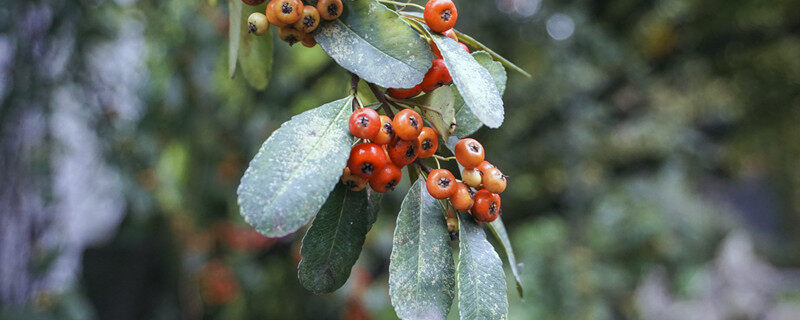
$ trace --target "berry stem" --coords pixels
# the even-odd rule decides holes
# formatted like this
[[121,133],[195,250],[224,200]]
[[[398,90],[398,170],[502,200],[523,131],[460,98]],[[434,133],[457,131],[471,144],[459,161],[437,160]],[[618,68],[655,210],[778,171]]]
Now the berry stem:
[[361,105],[359,100],[358,102],[357,96],[358,84],[360,80],[360,78],[355,74],[350,72],[351,76],[351,95],[354,97],[353,102],[353,110],[359,109],[358,108],[357,104]]
[[401,10],[408,6],[422,10],[426,9],[422,6],[414,3],[408,2],[402,2],[386,0],[379,0],[380,3],[389,4],[400,6],[399,10]]
[[456,160],[456,158],[455,156],[449,157],[443,157],[435,154],[432,156],[438,160],[447,161]]
[[429,174],[432,170],[432,168],[427,165],[419,159],[416,159],[413,163],[415,164],[427,174]]
[[387,116],[391,117],[389,118],[394,118],[394,114],[393,112],[389,107],[389,101],[388,101],[386,96],[376,85],[372,83],[368,83],[369,88],[379,101],[380,102],[382,103],[382,107]]

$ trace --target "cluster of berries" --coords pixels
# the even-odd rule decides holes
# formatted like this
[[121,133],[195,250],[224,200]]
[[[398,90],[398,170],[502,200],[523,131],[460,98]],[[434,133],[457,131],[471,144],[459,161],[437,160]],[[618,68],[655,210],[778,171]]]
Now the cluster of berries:
[[[440,51],[431,39],[429,43],[431,50],[437,58],[433,62],[431,67],[425,75],[422,82],[414,87],[410,88],[391,88],[386,92],[392,97],[396,99],[406,99],[414,97],[418,95],[422,92],[430,92],[441,86],[452,82],[452,78],[445,64]],[[423,14],[425,22],[432,31],[440,33],[458,42],[458,37],[454,30],[452,29],[457,19],[457,11],[455,5],[452,0],[429,0],[426,4]],[[465,51],[469,52],[469,48],[464,44],[459,42],[459,44]]]
[[476,221],[485,222],[493,222],[501,212],[501,199],[499,195],[505,190],[507,183],[506,176],[498,169],[486,160],[483,146],[477,140],[470,138],[464,138],[457,143],[454,151],[456,160],[464,167],[462,174],[462,181],[457,181],[452,173],[445,169],[437,169],[430,172],[426,181],[427,190],[435,199],[443,199],[447,198],[455,209],[461,211],[470,211]]
[[391,119],[387,116],[379,114],[371,108],[362,108],[355,111],[349,119],[349,130],[355,137],[372,141],[358,144],[352,148],[347,166],[344,170],[341,181],[352,190],[357,191],[364,189],[368,183],[373,190],[380,193],[391,191],[401,180],[401,168],[410,164],[418,158],[427,158],[433,156],[438,148],[438,133],[430,127],[424,127],[422,117],[415,111],[411,109],[404,109],[398,113]]
[[[266,14],[258,13],[252,13],[248,18],[248,32],[258,35],[263,35],[267,33],[270,25],[274,25],[279,28],[278,37],[291,45],[300,42],[307,47],[316,46],[316,40],[309,34],[318,27],[321,19],[328,20],[335,20],[342,14],[343,4],[341,0],[319,0],[315,6],[303,4],[302,0],[271,0],[266,6]],[[266,0],[241,0],[246,4],[254,6],[262,4]]]

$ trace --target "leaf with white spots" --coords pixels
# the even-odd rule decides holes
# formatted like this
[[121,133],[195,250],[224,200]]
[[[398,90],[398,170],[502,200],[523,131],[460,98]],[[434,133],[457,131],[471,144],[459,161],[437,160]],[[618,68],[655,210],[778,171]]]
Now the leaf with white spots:
[[293,232],[308,222],[318,211],[339,179],[348,159],[352,139],[348,130],[347,121],[351,113],[351,96],[324,105],[297,115],[285,123],[270,136],[250,163],[242,178],[237,192],[240,211],[245,220],[263,234],[270,237],[281,237]]
[[495,237],[500,243],[506,255],[510,268],[515,279],[517,291],[521,298],[523,295],[523,288],[514,252],[507,232],[500,216],[497,219],[487,224],[488,227],[492,232]]
[[229,16],[229,77],[233,77],[235,72],[239,49],[241,29],[240,26],[242,19],[242,9],[243,3],[239,0],[228,0]]
[[425,181],[420,178],[414,183],[403,201],[397,220],[389,266],[389,294],[396,313],[402,319],[445,319],[454,299],[455,273],[452,251],[448,244],[449,239],[441,206],[427,191]]
[[465,212],[460,212],[459,217],[459,253],[457,269],[457,276],[459,315],[461,319],[506,319],[508,315],[508,306],[505,276],[500,258],[486,237],[484,230]]
[[322,23],[318,29],[314,31],[313,36],[318,43],[338,64],[367,81],[389,88],[410,88],[420,83],[428,70],[434,57],[427,42],[393,11],[374,0],[344,0],[344,10],[339,19]]
[[431,32],[432,39],[442,54],[445,64],[461,96],[472,113],[485,125],[490,128],[497,128],[502,124],[504,117],[503,101],[490,72],[479,63],[473,56],[468,53],[454,40],[442,35]]
[[[456,119],[457,127],[453,134],[461,138],[469,136],[482,127],[483,123],[471,112],[470,108],[464,108],[465,104],[464,100],[460,95],[457,90],[454,90],[456,98],[455,108],[456,112]],[[501,97],[506,88],[507,75],[505,69],[501,63],[493,60],[489,54],[483,51],[479,51],[472,54],[476,61],[490,73]]]
[[262,90],[268,85],[269,79],[271,73],[273,57],[273,45],[271,27],[266,35],[258,36],[254,34],[248,33],[247,17],[254,12],[264,12],[267,5],[263,4],[258,6],[246,6],[240,26],[240,30],[241,37],[239,53],[239,63],[241,67],[241,71],[248,83],[255,89]]
[[361,191],[352,191],[339,182],[318,213],[303,239],[300,253],[302,258],[298,267],[298,277],[301,284],[307,289],[317,294],[331,292],[341,287],[349,277],[352,267],[358,258],[367,234],[377,217],[381,195],[367,188]]

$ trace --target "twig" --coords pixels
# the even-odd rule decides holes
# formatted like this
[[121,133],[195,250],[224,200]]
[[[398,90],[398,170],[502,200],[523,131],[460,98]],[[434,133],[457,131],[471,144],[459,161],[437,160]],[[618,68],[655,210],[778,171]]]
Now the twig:
[[352,96],[354,97],[353,102],[353,108],[354,110],[360,107],[360,101],[358,101],[357,96],[358,84],[360,80],[360,79],[356,74],[352,73],[351,74],[351,86]]
[[389,102],[386,98],[385,94],[374,84],[372,83],[368,83],[369,88],[379,101],[380,102],[382,103],[382,107],[387,116],[391,117],[389,118],[394,118],[394,114],[393,112],[389,107]]
[[455,156],[449,157],[444,157],[434,154],[433,157],[439,160],[446,161],[456,160],[456,158]]
[[409,6],[417,8],[421,10],[422,10],[426,9],[422,6],[414,3],[408,2],[401,2],[386,0],[379,0],[379,2],[386,4],[390,4],[397,5],[403,7]]
[[425,171],[426,174],[429,174],[432,170],[432,168],[427,165],[419,159],[416,159],[413,163],[415,164],[424,171]]

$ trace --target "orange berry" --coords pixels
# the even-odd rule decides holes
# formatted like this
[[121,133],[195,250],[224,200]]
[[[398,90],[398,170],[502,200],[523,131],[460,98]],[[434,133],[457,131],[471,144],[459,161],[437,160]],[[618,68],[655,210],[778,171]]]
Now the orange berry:
[[426,185],[429,194],[436,199],[444,199],[453,195],[456,191],[456,183],[455,178],[450,171],[443,169],[435,169],[428,174]]
[[422,92],[421,85],[418,85],[412,88],[405,89],[401,88],[391,88],[387,90],[387,94],[391,97],[397,99],[406,99],[414,97],[418,95]]
[[353,136],[363,139],[372,139],[377,135],[381,127],[381,123],[379,115],[374,109],[369,108],[361,108],[353,112],[350,117],[348,123],[349,130]]
[[456,7],[452,0],[429,0],[426,5],[423,14],[424,19],[426,23],[433,31],[441,33],[446,31],[452,28],[456,22],[457,18],[457,12]]
[[391,163],[389,163],[380,170],[374,173],[369,180],[370,187],[375,191],[381,193],[385,193],[394,189],[400,181],[402,177],[402,173],[401,169],[397,166]]
[[484,189],[482,189],[475,193],[474,198],[474,203],[472,207],[471,212],[476,221],[483,222],[492,222],[497,218],[500,212],[501,200],[499,195],[490,192]]
[[471,187],[477,188],[481,186],[482,180],[482,175],[480,171],[476,168],[464,168],[461,175],[462,181],[467,185]]
[[497,194],[501,193],[505,190],[507,183],[506,177],[500,170],[495,167],[486,170],[482,178],[482,183],[484,188],[488,191]]
[[348,167],[352,173],[363,178],[369,179],[373,174],[383,168],[388,162],[388,160],[384,151],[381,147],[373,143],[361,143],[352,148],[350,154],[348,161]]
[[460,140],[455,147],[455,155],[458,162],[466,168],[474,168],[481,164],[485,156],[483,147],[477,140],[470,138],[466,138]]
[[437,132],[433,129],[429,127],[423,127],[422,132],[418,135],[418,139],[420,147],[419,158],[426,158],[430,157],[434,155],[438,148],[438,136]]
[[396,114],[392,122],[395,135],[399,138],[405,140],[417,140],[423,126],[423,121],[421,116],[415,111],[411,109],[404,109]]
[[380,115],[380,129],[372,140],[375,144],[376,143],[380,145],[384,145],[389,144],[393,140],[395,135],[392,125],[392,121],[389,117],[384,115]]
[[394,164],[400,167],[406,166],[414,161],[418,157],[420,150],[419,141],[415,139],[413,140],[404,140],[396,138],[388,145],[387,149],[389,157]]
[[326,20],[334,20],[338,18],[342,14],[343,10],[343,4],[341,0],[318,0],[316,7],[321,17]]
[[368,180],[353,174],[352,174],[350,169],[347,166],[343,171],[341,178],[342,183],[352,191],[360,191],[366,187]]
[[468,186],[462,182],[457,183],[456,191],[449,198],[450,202],[456,210],[463,211],[470,210],[474,202]]

